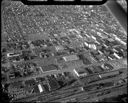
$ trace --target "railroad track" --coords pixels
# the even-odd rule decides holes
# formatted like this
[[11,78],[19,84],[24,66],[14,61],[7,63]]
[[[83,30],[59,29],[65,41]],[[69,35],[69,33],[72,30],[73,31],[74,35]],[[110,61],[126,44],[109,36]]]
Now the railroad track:
[[[45,96],[50,97],[50,95],[52,99],[53,97],[55,101],[55,98],[58,99],[62,97],[65,97],[63,96],[65,95],[69,95],[67,96],[71,95],[74,90],[76,90],[77,93],[77,90],[79,90],[81,86],[82,87],[84,86],[80,84],[78,84],[74,86],[73,87],[73,83],[72,86],[67,87],[63,88],[60,90],[54,91],[50,93],[45,95],[46,94],[37,94],[33,96],[27,97],[25,98],[27,99],[22,99],[19,101],[23,100],[27,100],[27,101],[31,100],[36,99],[40,96],[43,98],[47,97]],[[85,87],[91,85],[96,84],[103,83],[111,81],[117,81],[121,78],[119,76],[117,77],[115,77],[104,80],[96,81],[98,82],[90,83],[89,85],[85,85]],[[79,91],[78,92],[78,93],[81,92],[83,91]],[[65,94],[63,95],[61,94]]]
[[119,88],[123,88],[121,87],[126,88],[127,88],[127,84],[125,83],[123,86],[122,84],[120,85],[115,87],[111,87],[105,88],[99,90],[91,91],[87,93],[88,92],[85,92],[73,95],[69,97],[67,97],[60,99],[54,101],[54,100],[51,102],[56,102],[69,100],[69,99],[83,96],[87,96],[88,99],[88,95],[89,96],[95,93],[101,92],[103,90],[114,90],[112,91],[117,90],[119,90]]

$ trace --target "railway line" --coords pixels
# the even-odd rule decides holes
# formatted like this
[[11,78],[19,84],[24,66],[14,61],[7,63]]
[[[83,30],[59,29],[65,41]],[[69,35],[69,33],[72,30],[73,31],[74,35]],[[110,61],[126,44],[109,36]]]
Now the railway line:
[[[105,94],[105,95],[97,96],[98,93],[97,93],[91,96],[93,96],[93,98],[89,98],[88,96],[87,98],[84,98],[84,96],[83,96],[83,100],[81,96],[81,99],[79,99],[80,100],[80,102],[94,102],[98,100],[101,100],[105,98],[112,97],[112,96],[118,96],[118,95],[126,94],[127,92],[126,92],[126,89],[127,87],[126,86],[123,86],[118,88],[113,88],[109,90],[109,89],[105,91],[109,92]],[[99,93],[100,93],[100,92]]]
[[89,96],[95,93],[101,92],[103,90],[114,90],[112,91],[117,90],[118,90],[123,87],[123,89],[124,87],[126,91],[127,85],[126,83],[125,85],[121,86],[123,85],[120,85],[116,87],[112,87],[104,88],[99,90],[91,91],[87,93],[85,92],[73,95],[74,96],[67,97],[53,101],[52,102],[64,101],[69,100],[69,99],[78,97],[87,96],[88,99],[89,97]]
[[[2,80],[5,81],[1,83],[3,87],[2,90],[6,92],[6,89],[11,100],[11,96],[12,98],[11,102],[30,102],[34,101],[45,102],[67,102],[71,101],[86,102],[101,100],[108,97],[112,96],[126,93],[127,85],[127,60],[126,45],[127,45],[125,37],[126,33],[121,32],[122,29],[120,19],[118,19],[119,25],[117,21],[105,6],[110,6],[112,5],[98,6],[100,7],[90,6],[73,6],[69,7],[65,6],[60,7],[58,6],[45,6],[33,7],[21,4],[11,2],[11,4],[4,4],[2,10],[2,18],[3,22],[2,23],[6,30],[7,34],[2,30],[3,37],[2,42],[3,47],[1,52],[3,52],[2,59]],[[10,54],[10,59],[7,53],[11,53],[20,52],[21,56],[20,54],[17,58],[15,54]],[[80,59],[69,59],[71,58],[75,58],[71,55],[77,55]],[[24,85],[17,85],[18,80],[24,83]],[[64,60],[65,56],[70,58]],[[13,64],[17,66],[13,69]],[[62,46],[60,49],[56,46]],[[56,68],[52,67],[52,63]],[[69,74],[62,72],[70,72]],[[58,82],[58,86],[56,85]]]
[[[48,97],[52,96],[50,97],[53,98],[55,99],[53,100],[58,99],[67,95],[70,96],[68,95],[72,95],[72,91],[74,95],[76,90],[76,93],[83,92],[81,89],[81,87],[82,87],[84,86],[80,84],[76,85],[73,86],[73,83],[72,86],[66,87],[61,89],[62,90],[57,90],[52,92],[47,95],[43,94],[38,94],[31,96],[25,98],[27,99],[24,98],[19,101],[24,100],[29,101],[39,97],[45,98],[46,96]],[[114,82],[119,80],[119,78],[126,78],[124,77],[120,77],[120,75],[119,76],[112,78],[107,79],[94,82],[87,85],[85,85],[85,87],[88,86],[95,85],[96,84],[109,82],[111,82],[109,81]],[[63,94],[65,95],[62,95]]]

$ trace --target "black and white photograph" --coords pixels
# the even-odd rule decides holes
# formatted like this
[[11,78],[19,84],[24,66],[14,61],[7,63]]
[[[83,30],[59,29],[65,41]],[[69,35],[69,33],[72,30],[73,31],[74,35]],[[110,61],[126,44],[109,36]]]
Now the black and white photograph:
[[[1,92],[1,103],[71,103],[78,103],[109,102],[107,103],[115,102],[128,103],[127,88],[127,81],[128,77],[127,72],[128,69],[127,64],[127,0],[79,0],[79,4],[72,4],[70,3],[77,0],[53,0],[49,4],[45,4],[51,0],[26,0],[27,4],[25,4],[25,0],[2,0],[1,5]],[[54,1],[60,1],[66,1],[67,3],[62,5],[56,4],[55,5]],[[43,1],[35,5],[29,5],[29,1]],[[107,1],[101,4],[95,4],[96,1],[100,2]],[[84,4],[83,5],[82,1],[89,1]],[[68,6],[68,2],[70,2]]]

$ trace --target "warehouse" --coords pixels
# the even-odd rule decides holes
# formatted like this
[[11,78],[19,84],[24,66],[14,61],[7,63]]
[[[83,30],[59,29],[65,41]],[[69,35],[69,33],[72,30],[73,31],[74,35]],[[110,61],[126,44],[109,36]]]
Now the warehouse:
[[51,91],[54,90],[58,89],[60,86],[57,81],[53,78],[49,76],[48,75],[48,80],[49,86]]
[[79,57],[76,55],[69,55],[71,56],[67,56],[63,57],[64,61],[68,62],[69,61],[79,60]]
[[7,53],[7,57],[12,57],[21,55],[21,53],[20,52],[14,53],[16,52],[12,53]]
[[52,65],[44,66],[42,67],[42,71],[47,72],[45,71],[49,71],[58,70],[58,66],[56,65],[50,64]]
[[42,91],[43,93],[43,89],[41,85],[42,84],[38,84],[38,88],[41,94]]
[[87,70],[85,69],[83,68],[85,67],[82,67],[74,69],[74,73],[79,77],[82,76],[87,76],[89,74]]

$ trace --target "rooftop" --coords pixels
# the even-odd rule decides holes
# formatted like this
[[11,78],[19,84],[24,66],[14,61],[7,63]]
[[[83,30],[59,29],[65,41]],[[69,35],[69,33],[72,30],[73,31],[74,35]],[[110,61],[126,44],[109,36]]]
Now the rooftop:
[[66,62],[70,61],[79,60],[79,57],[76,55],[71,55],[67,56],[64,56],[63,58]]
[[46,71],[57,70],[58,69],[57,65],[51,65],[53,64],[47,66],[43,66],[42,68],[44,72]]

